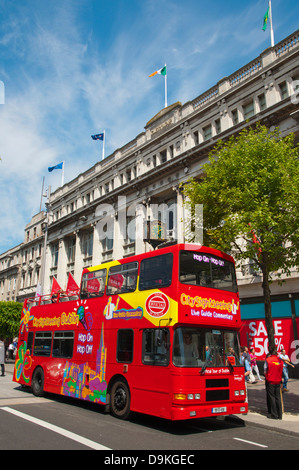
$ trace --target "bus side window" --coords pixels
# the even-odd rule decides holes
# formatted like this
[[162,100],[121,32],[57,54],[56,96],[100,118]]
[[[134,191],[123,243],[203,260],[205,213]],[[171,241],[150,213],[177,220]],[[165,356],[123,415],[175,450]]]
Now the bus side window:
[[27,350],[31,351],[30,352],[30,356],[32,354],[32,350],[33,342],[34,333],[33,332],[29,332],[28,334],[27,345]]
[[157,256],[142,260],[141,263],[140,271],[139,290],[155,289],[159,289],[161,287],[166,287],[171,285],[172,280],[173,258],[172,252],[167,254]]
[[155,365],[166,366],[169,364],[169,350],[170,346],[169,339],[169,329],[154,328],[156,329],[147,329],[143,331],[142,356],[142,360],[143,364],[151,365]]
[[133,292],[136,290],[138,269],[138,262],[132,262],[121,265],[113,266],[109,269],[107,289],[106,291],[107,295],[116,294],[120,294],[124,293]]
[[120,362],[131,363],[133,360],[133,341],[134,337],[133,330],[129,329],[120,329],[122,330],[118,330],[117,339],[117,361]]
[[90,272],[84,273],[82,280],[81,289],[81,298],[85,298],[98,297],[104,294],[106,279],[107,269],[99,269],[101,270]]
[[49,357],[51,354],[52,337],[52,333],[50,332],[36,332],[35,337],[33,354],[36,356],[40,356]]
[[66,331],[62,332],[58,331],[54,333],[53,348],[53,349],[52,353],[53,357],[72,358],[73,354],[74,336],[74,332],[70,331]]

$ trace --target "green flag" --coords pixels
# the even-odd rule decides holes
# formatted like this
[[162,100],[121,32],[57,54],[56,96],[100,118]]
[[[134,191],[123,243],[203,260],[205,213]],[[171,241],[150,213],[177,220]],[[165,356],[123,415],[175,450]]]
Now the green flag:
[[264,16],[263,26],[262,30],[263,29],[264,32],[266,30],[269,17],[269,6]]

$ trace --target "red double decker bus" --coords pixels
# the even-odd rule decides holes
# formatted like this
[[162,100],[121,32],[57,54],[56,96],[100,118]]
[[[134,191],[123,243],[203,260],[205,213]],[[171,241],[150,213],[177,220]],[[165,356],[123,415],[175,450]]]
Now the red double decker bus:
[[239,361],[238,333],[241,326],[240,309],[236,280],[234,262],[230,256],[216,250],[191,244],[178,244],[146,253],[84,269],[78,298],[71,300],[60,294],[54,299],[44,295],[37,301],[31,298],[25,301],[21,320],[18,351],[15,364],[14,379],[18,383],[31,386],[34,395],[41,396],[45,391],[102,404],[116,417],[126,419],[131,411],[177,420],[232,414],[246,413],[247,409],[244,370]]

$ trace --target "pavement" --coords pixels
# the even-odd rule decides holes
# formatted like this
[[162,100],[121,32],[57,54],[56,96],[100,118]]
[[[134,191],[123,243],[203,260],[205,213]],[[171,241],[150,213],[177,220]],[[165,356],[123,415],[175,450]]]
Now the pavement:
[[276,430],[288,434],[296,435],[299,437],[299,379],[289,379],[287,386],[288,388],[288,392],[282,392],[283,410],[283,415],[281,420],[275,420],[267,418],[267,409],[266,400],[265,381],[247,385],[248,404],[249,412],[245,415],[238,415],[238,418],[244,421],[244,425],[256,425],[271,430]]
[[[290,391],[282,393],[283,401],[283,416],[281,420],[275,420],[267,418],[266,393],[264,380],[256,383],[247,385],[248,402],[249,410],[247,414],[229,416],[229,419],[233,419],[238,424],[244,426],[259,426],[273,431],[277,431],[297,436],[299,437],[299,379],[289,379],[288,384],[288,390]],[[13,376],[14,360],[8,360],[5,365],[5,374]]]

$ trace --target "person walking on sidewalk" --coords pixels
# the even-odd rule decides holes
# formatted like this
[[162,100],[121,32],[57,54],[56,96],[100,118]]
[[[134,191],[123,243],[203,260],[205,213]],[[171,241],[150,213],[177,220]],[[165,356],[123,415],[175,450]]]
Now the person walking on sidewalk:
[[268,407],[268,418],[277,419],[282,419],[282,411],[281,386],[283,366],[283,361],[277,356],[277,348],[269,349],[269,354],[265,361],[264,368],[266,383],[267,409]]
[[253,348],[251,348],[250,351],[251,365],[252,371],[254,370],[256,374],[259,381],[263,381],[260,376],[259,371],[257,364],[257,358],[255,354],[255,349]]
[[0,341],[0,358],[1,372],[1,376],[4,376],[5,374],[5,346],[3,341]]
[[288,373],[288,365],[289,365],[294,368],[295,366],[291,363],[289,358],[285,351],[285,349],[281,349],[281,353],[280,351],[279,357],[283,362],[283,386],[282,391],[284,392],[288,392],[287,386],[288,378],[289,378]]

